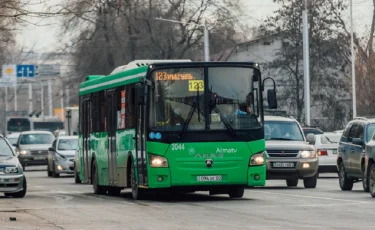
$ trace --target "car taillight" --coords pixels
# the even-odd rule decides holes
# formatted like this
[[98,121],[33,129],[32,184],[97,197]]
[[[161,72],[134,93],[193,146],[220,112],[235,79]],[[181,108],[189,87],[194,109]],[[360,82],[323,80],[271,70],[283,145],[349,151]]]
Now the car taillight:
[[327,150],[318,150],[318,155],[321,156],[327,156],[328,154]]

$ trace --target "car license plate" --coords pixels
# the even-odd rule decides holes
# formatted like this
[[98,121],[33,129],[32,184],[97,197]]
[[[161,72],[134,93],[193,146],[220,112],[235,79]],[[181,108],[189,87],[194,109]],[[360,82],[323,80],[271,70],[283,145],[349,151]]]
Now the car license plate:
[[216,176],[197,176],[197,181],[220,181],[222,180],[222,176],[218,175]]
[[44,157],[34,157],[34,160],[43,160],[47,158]]
[[273,167],[278,168],[294,168],[295,166],[295,164],[293,163],[287,162],[289,163],[281,162],[273,162]]

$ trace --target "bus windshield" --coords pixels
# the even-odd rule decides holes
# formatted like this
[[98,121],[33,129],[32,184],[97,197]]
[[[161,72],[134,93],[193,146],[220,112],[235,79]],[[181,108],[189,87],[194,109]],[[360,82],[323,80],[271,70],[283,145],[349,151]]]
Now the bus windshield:
[[240,129],[259,128],[258,116],[254,98],[254,92],[253,77],[254,71],[252,68],[232,67],[208,67],[208,87],[205,87],[206,83],[204,73],[204,68],[178,68],[164,69],[153,71],[152,78],[155,84],[154,92],[151,96],[150,109],[150,127],[161,130],[179,131],[184,129],[191,130],[204,130],[206,127],[206,118],[208,118],[209,129],[221,130],[230,129]]
[[10,118],[10,119],[7,123],[7,130],[10,132],[18,132],[29,131],[31,127],[30,121],[26,118]]

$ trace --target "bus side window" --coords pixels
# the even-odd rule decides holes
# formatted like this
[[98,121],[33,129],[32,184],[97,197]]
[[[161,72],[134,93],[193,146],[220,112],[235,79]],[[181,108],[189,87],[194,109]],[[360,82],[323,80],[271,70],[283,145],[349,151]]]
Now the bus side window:
[[99,108],[99,130],[96,131],[100,132],[105,132],[106,130],[105,123],[106,119],[105,102],[105,96],[104,91],[100,91],[99,94],[99,104],[98,102]]
[[136,124],[135,120],[136,118],[136,114],[135,95],[135,85],[133,84],[126,86],[126,108],[125,115],[126,113],[125,125],[126,129],[134,129]]

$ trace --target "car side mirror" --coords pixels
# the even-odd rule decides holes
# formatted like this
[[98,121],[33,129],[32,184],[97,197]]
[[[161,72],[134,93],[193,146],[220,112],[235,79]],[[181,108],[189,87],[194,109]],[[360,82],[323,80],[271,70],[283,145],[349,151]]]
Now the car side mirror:
[[51,151],[55,151],[56,150],[52,147],[51,147],[47,150]]
[[354,145],[358,145],[362,146],[363,144],[363,142],[361,138],[354,138],[353,137],[352,142]]
[[277,101],[276,90],[272,89],[269,89],[267,92],[267,98],[269,109],[277,109]]
[[146,99],[144,94],[145,88],[146,87],[142,84],[137,84],[135,89],[136,91],[136,103],[139,105],[145,105],[145,103]]
[[311,145],[315,145],[316,139],[316,138],[314,134],[311,133],[306,136],[306,141]]
[[16,143],[15,144],[11,144],[13,145],[11,146],[18,147],[20,146]]

